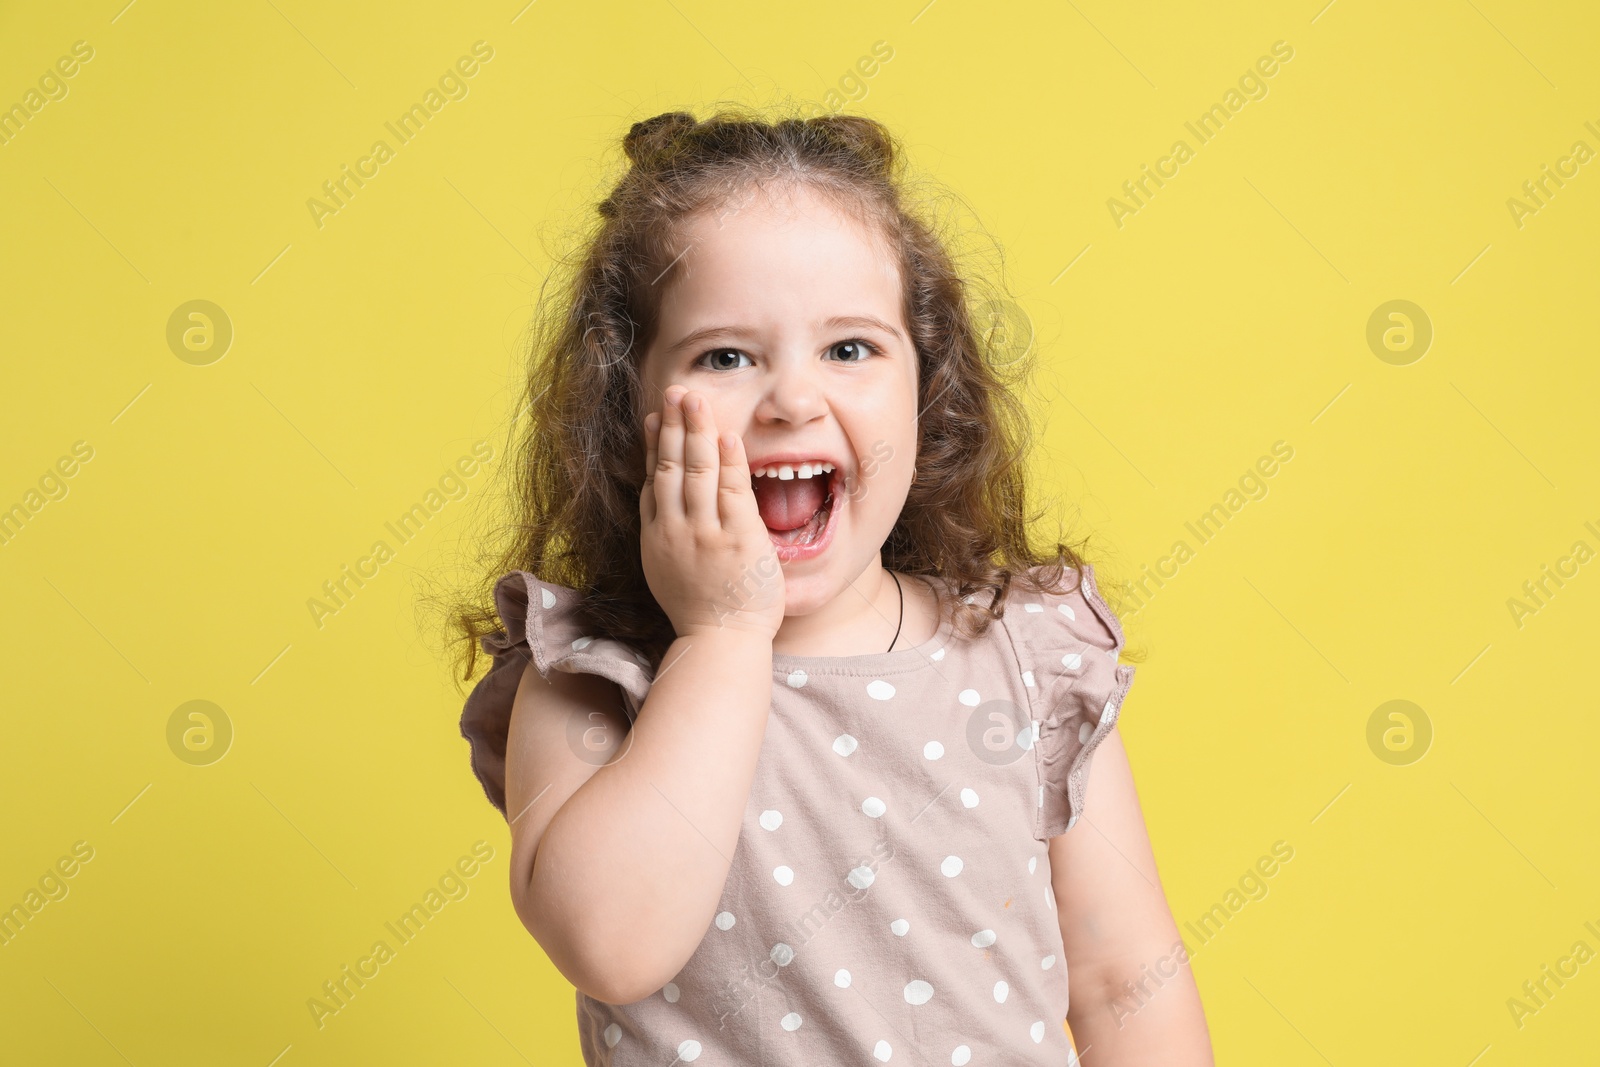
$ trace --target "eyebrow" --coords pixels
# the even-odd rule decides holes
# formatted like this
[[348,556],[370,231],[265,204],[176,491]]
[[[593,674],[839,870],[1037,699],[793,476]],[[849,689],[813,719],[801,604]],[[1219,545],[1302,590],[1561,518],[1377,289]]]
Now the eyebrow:
[[[668,354],[675,354],[693,346],[717,338],[740,338],[752,336],[756,332],[746,327],[721,325],[700,328],[684,336],[667,349]],[[874,316],[866,315],[834,316],[819,323],[819,329],[831,330],[849,328],[875,329],[891,336],[898,341],[905,341],[902,333],[893,326]]]

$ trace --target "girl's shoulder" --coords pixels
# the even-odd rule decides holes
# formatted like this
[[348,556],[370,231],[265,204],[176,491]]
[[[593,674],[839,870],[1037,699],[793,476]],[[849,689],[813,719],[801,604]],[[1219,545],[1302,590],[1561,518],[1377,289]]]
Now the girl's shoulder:
[[[1011,632],[1024,637],[1030,647],[1048,648],[1056,644],[1078,644],[1107,654],[1114,663],[1125,642],[1125,637],[1119,618],[1100,593],[1093,565],[1084,563],[1080,571],[1065,567],[1057,586],[1060,591],[1037,591],[1013,580],[1004,605],[1003,620],[1009,620]],[[1036,582],[1043,573],[1046,566],[1042,565],[1027,572]]]
[[629,723],[635,720],[651,685],[652,671],[646,656],[621,641],[588,632],[578,617],[579,591],[543,580],[529,571],[516,570],[499,577],[492,592],[502,630],[481,637],[481,649],[494,660],[489,671],[477,684],[464,704],[459,732],[469,743],[472,768],[490,801],[505,815],[504,783],[505,755],[513,702],[523,672],[530,661],[546,679],[554,671],[598,675],[618,684]]
[[1081,572],[1066,571],[1058,593],[1012,587],[999,623],[1009,641],[1028,701],[1027,715],[1034,725],[1033,743],[1039,771],[1039,803],[1034,837],[1043,841],[1069,830],[1084,811],[1089,765],[1095,750],[1115,726],[1135,673],[1134,665],[1118,663],[1125,639],[1121,623],[1099,591],[1092,565],[1084,564]]

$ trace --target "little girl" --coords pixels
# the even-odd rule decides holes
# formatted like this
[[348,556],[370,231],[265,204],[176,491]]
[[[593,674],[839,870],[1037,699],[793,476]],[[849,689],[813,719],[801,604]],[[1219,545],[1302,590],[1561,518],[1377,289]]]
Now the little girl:
[[[515,467],[523,513],[483,607],[462,622],[495,663],[469,696],[461,720],[475,774],[510,826],[512,900],[523,923],[575,988],[585,1063],[619,1065],[1074,1064],[1066,1023],[1089,1065],[1212,1064],[1198,993],[1159,881],[1116,721],[1135,669],[1117,662],[1124,635],[1086,563],[1063,544],[1037,555],[1027,535],[1026,416],[975,326],[968,289],[935,231],[906,205],[896,143],[878,122],[846,115],[769,122],[727,111],[705,121],[674,112],[635,124],[624,143],[632,167],[598,208],[601,219],[548,333],[537,340],[528,396],[531,428]],[[1085,807],[1091,755],[1100,751],[1094,805]]]

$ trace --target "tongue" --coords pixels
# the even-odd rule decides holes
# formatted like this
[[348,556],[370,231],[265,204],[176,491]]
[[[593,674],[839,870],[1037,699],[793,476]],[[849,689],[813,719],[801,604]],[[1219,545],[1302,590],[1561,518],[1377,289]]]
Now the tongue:
[[772,530],[782,532],[802,527],[822,507],[825,496],[825,477],[818,476],[806,479],[796,478],[788,480],[766,477],[752,479],[759,512],[766,526]]

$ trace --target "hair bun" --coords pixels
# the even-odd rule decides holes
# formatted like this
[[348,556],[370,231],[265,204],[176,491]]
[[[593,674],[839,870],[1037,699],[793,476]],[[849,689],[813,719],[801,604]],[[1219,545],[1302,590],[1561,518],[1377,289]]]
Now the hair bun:
[[897,153],[893,139],[887,128],[877,121],[859,116],[834,114],[814,117],[804,121],[807,126],[820,130],[836,145],[860,162],[875,176],[888,178],[893,168]]
[[634,123],[624,139],[624,150],[631,161],[636,165],[647,165],[683,133],[697,125],[697,121],[693,115],[686,112],[678,111],[660,114],[648,119]]

